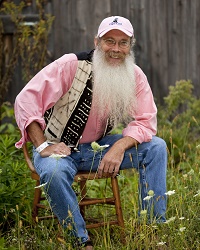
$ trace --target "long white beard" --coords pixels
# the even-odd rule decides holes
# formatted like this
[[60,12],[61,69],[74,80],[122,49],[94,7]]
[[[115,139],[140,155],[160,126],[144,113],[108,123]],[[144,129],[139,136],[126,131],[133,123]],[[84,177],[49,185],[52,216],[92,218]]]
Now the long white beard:
[[133,52],[126,56],[124,62],[120,64],[116,65],[110,65],[105,59],[105,52],[102,51],[101,48],[97,48],[94,52],[93,59],[93,100],[92,104],[96,113],[97,111],[100,117],[108,117],[112,125],[115,126],[122,122],[127,122],[129,114],[134,112],[133,108],[136,104],[135,87],[135,81],[134,66],[135,62]]

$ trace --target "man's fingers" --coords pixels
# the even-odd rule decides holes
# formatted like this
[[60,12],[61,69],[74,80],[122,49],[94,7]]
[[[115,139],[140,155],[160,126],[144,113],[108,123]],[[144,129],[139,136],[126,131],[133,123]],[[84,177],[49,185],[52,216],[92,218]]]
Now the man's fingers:
[[63,143],[59,143],[57,144],[49,145],[49,146],[42,151],[41,151],[40,155],[43,157],[47,157],[53,154],[65,155],[67,156],[71,154],[71,148],[70,148]]
[[103,173],[102,169],[98,169],[98,177],[101,178],[102,176],[102,171]]
[[114,164],[116,165],[111,164],[107,164],[107,165],[102,162],[99,167],[98,170],[98,177],[100,178],[107,175],[112,174],[114,178],[117,174],[118,174],[120,166],[121,165],[116,164],[118,165]]
[[106,170],[106,166],[102,160],[98,168],[98,177],[101,178]]
[[119,171],[120,166],[117,167],[116,166],[113,172],[113,177],[118,176],[116,175],[120,172]]

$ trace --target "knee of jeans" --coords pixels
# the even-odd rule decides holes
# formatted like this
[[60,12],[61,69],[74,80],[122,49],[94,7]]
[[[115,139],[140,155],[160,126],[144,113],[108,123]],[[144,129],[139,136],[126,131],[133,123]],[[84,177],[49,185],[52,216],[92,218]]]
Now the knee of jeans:
[[43,172],[42,171],[41,177],[44,181],[45,182],[53,181],[56,183],[62,180],[63,178],[71,182],[73,182],[74,177],[76,173],[75,169],[73,169],[70,165],[64,164],[62,163],[64,162],[57,162],[57,164],[53,164],[48,167],[47,166]]
[[151,151],[152,155],[156,156],[156,158],[158,162],[162,162],[163,163],[162,166],[164,166],[166,169],[167,161],[167,157],[168,159],[167,152],[167,147],[166,143],[163,139],[159,138],[157,138],[157,139],[154,143],[153,150]]
[[157,151],[159,148],[160,153],[161,152],[165,151],[166,153],[167,147],[166,143],[162,138],[156,137],[156,139],[154,141],[154,145]]

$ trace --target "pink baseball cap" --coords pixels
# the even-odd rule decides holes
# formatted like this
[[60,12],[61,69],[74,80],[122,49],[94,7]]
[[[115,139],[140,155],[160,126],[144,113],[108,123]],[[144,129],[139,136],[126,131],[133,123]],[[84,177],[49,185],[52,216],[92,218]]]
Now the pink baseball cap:
[[129,20],[123,17],[119,16],[112,16],[104,19],[101,23],[98,29],[98,37],[101,37],[111,30],[116,29],[117,29],[123,32],[130,37],[132,37],[134,36],[134,32],[133,27]]

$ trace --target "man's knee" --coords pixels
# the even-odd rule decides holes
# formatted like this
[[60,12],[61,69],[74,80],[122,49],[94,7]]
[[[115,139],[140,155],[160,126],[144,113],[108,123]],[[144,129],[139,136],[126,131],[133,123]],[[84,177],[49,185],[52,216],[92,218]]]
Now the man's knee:
[[163,153],[163,151],[166,152],[167,148],[166,142],[161,138],[159,137],[154,136],[152,139],[152,146],[156,148],[154,149],[159,149],[160,152],[160,149]]
[[67,178],[70,182],[73,181],[74,177],[76,173],[76,169],[68,162],[63,159],[50,159],[52,160],[46,159],[46,163],[44,165],[45,159],[41,167],[41,173],[40,175],[41,179],[45,180],[45,182],[47,182],[52,181],[56,183],[61,182],[63,178],[67,180]]

